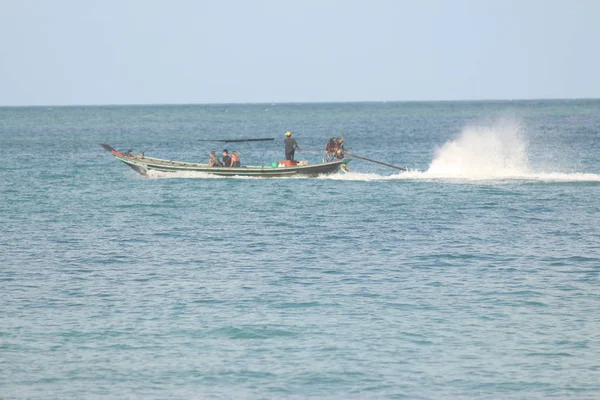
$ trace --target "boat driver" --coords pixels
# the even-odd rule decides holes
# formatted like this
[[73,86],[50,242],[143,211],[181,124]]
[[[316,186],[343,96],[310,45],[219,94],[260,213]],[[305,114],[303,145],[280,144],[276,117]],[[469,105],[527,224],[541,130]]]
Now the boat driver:
[[301,150],[296,141],[296,140],[291,137],[292,133],[288,130],[285,134],[286,138],[284,139],[285,149],[286,160],[295,161],[294,158],[295,151],[296,149]]

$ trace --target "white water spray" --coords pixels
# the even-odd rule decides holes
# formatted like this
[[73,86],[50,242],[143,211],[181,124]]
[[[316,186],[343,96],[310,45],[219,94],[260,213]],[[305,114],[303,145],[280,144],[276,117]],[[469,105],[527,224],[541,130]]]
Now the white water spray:
[[459,137],[444,144],[436,153],[436,157],[431,163],[425,174],[436,177],[493,179],[497,178],[520,177],[530,175],[531,171],[528,164],[527,149],[527,144],[520,126],[516,121],[508,120],[501,120],[491,126],[472,126],[465,128]]
[[434,158],[425,172],[417,171],[412,171],[386,176],[375,174],[364,174],[352,172],[346,175],[331,175],[327,179],[352,180],[362,180],[366,181],[404,179],[410,180],[433,179],[464,181],[482,181],[486,180],[501,181],[522,180],[545,181],[551,182],[600,181],[600,174],[549,172],[535,170],[529,163],[528,150],[528,143],[521,124],[518,120],[504,118],[487,125],[482,124],[467,126],[456,139],[448,141],[437,150]]
[[510,180],[514,179],[544,181],[600,181],[600,175],[587,173],[569,173],[537,171],[529,164],[528,149],[528,143],[521,124],[517,121],[512,119],[501,119],[489,125],[475,125],[466,127],[457,139],[446,142],[437,152],[427,171],[423,173],[417,172],[413,178],[442,178],[476,180]]

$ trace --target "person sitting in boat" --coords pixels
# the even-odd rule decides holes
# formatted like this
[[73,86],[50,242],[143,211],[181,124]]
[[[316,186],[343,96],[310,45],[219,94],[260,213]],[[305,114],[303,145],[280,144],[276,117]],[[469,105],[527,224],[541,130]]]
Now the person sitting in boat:
[[237,151],[233,151],[232,153],[231,160],[231,167],[239,167],[241,166],[239,157]]
[[295,151],[296,149],[301,150],[296,141],[296,140],[291,137],[292,133],[288,130],[285,134],[286,138],[284,139],[285,149],[286,160],[294,161],[294,157]]
[[221,162],[223,167],[231,167],[231,157],[230,157],[227,149],[224,149],[222,155],[222,160]]
[[209,162],[209,166],[212,167],[221,167],[221,163],[218,157],[214,151],[211,151],[209,155],[210,157]]

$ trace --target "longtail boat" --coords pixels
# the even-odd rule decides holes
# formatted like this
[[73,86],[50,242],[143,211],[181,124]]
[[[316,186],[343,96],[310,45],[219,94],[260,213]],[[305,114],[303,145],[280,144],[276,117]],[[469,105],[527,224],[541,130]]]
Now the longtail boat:
[[[285,177],[298,176],[315,177],[321,175],[331,174],[345,168],[350,159],[334,159],[323,163],[311,164],[301,161],[297,163],[275,162],[268,166],[213,167],[206,164],[178,161],[165,160],[151,157],[147,157],[142,153],[139,155],[134,155],[129,152],[121,152],[102,142],[100,145],[106,150],[114,155],[115,158],[127,165],[143,176],[147,176],[151,171],[168,172],[188,172],[203,173],[226,177],[230,176],[261,177]],[[233,142],[238,140],[222,140],[225,142]]]

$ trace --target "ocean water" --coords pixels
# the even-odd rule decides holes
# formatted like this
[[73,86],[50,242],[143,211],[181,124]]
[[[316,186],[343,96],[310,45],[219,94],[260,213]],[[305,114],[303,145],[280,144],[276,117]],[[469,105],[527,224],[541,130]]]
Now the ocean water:
[[[594,100],[478,102],[207,105],[0,108],[0,399],[142,398],[349,399],[465,399],[600,398],[600,101]],[[209,150],[222,151],[222,144],[202,140],[220,138],[277,137],[274,143],[229,144],[227,149],[241,151],[242,164],[265,164],[283,158],[282,136],[289,129],[303,148],[323,147],[329,137],[344,133],[352,153],[408,168],[405,173],[376,164],[353,159],[350,173],[312,179],[211,178],[197,174],[140,176],[99,147],[99,142],[161,158],[206,162]],[[298,152],[295,158],[320,161],[319,151]]]

